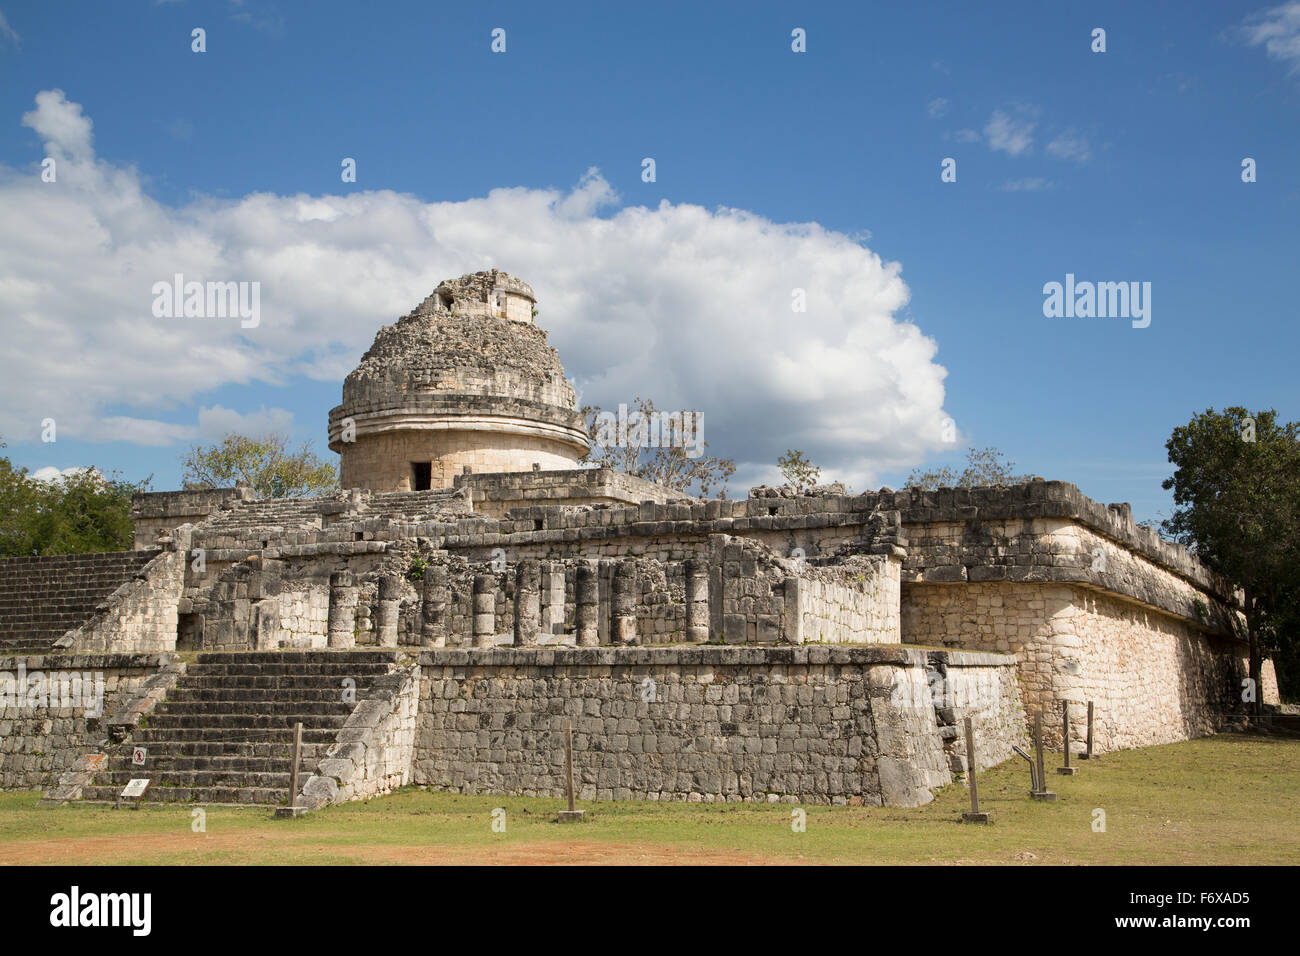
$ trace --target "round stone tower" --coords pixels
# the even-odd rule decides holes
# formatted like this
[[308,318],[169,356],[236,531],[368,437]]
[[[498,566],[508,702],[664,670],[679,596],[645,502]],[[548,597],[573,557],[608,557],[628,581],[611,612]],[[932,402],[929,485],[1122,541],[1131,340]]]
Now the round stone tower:
[[342,404],[329,413],[329,447],[341,455],[341,487],[388,491],[446,488],[468,467],[474,472],[510,472],[575,468],[590,446],[585,425],[557,353],[534,320],[535,295],[526,282],[494,269],[444,281],[414,311],[381,329],[357,368],[344,380]]

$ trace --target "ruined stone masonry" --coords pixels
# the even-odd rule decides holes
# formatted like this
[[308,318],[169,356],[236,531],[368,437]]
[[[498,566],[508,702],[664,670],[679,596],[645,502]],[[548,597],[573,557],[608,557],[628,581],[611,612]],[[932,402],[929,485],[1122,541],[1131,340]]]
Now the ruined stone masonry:
[[[245,488],[141,494],[135,499],[136,552],[0,562],[0,654],[0,720],[0,786],[49,788],[46,803],[111,798],[129,776],[151,776],[150,799],[270,805],[288,802],[293,724],[305,726],[297,805],[311,809],[412,784],[465,793],[563,795],[561,731],[572,719],[580,798],[916,805],[966,770],[960,720],[971,715],[985,760],[995,764],[1025,740],[1027,715],[1042,709],[1058,749],[1060,705],[1097,703],[1096,746],[1104,752],[1212,734],[1238,713],[1245,660],[1236,594],[1183,550],[1134,525],[1127,506],[1096,504],[1068,483],[1037,480],[1013,487],[866,492],[757,488],[744,500],[698,500],[610,469],[580,464],[589,442],[572,387],[535,317],[535,294],[524,282],[493,270],[442,283],[414,312],[381,329],[329,415],[329,445],[341,454],[343,492],[326,498],[259,500]],[[107,673],[102,715],[27,706],[12,675],[66,669],[81,662]],[[203,652],[186,666],[175,652]]]

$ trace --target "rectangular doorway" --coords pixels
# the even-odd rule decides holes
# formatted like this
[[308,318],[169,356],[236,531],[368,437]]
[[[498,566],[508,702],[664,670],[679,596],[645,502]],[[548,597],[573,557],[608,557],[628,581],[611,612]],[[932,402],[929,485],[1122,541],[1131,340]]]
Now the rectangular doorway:
[[418,491],[431,490],[431,462],[412,462],[412,490]]

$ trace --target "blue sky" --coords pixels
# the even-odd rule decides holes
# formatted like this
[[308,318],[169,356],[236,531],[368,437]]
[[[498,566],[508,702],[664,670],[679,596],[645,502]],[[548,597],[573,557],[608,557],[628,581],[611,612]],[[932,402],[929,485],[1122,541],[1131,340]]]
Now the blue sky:
[[[181,451],[231,425],[280,425],[323,452],[325,416],[374,331],[418,303],[443,276],[497,264],[537,287],[543,324],[584,397],[607,406],[643,393],[705,411],[710,450],[741,462],[732,495],[764,477],[785,447],[802,447],[833,477],[898,486],[911,465],[955,462],[966,444],[995,445],[1029,473],[1072,481],[1099,501],[1130,500],[1139,519],[1168,514],[1164,444],[1172,428],[1209,406],[1275,407],[1287,421],[1300,417],[1293,287],[1300,216],[1300,3],[763,4],[605,4],[247,3],[0,4],[0,209],[10,208],[0,259],[0,317],[14,346],[0,362],[4,452],[31,469],[92,464],[167,488],[179,486]],[[262,280],[268,305],[265,329],[159,329],[138,290],[174,270],[202,278]],[[1151,282],[1151,326],[1137,330],[1124,318],[1045,318],[1042,287],[1070,273],[1082,280]],[[58,185],[39,183],[41,159],[61,149],[69,170]],[[929,434],[944,415],[961,431],[955,449]],[[809,313],[791,313],[788,288],[808,289]],[[38,440],[46,413],[61,424],[56,443]],[[340,182],[340,158],[357,159],[358,182]],[[207,30],[207,53],[191,52],[193,27]],[[1242,158],[1256,160],[1258,182],[1241,182]],[[807,53],[791,52],[793,28],[807,30]],[[941,161],[956,159],[957,182],[940,182]],[[1093,28],[1106,29],[1106,53],[1090,51]],[[506,53],[490,52],[495,27],[506,29]],[[655,158],[657,181],[642,182],[642,158]],[[771,275],[801,262],[807,277]],[[302,222],[326,223],[304,239]]]

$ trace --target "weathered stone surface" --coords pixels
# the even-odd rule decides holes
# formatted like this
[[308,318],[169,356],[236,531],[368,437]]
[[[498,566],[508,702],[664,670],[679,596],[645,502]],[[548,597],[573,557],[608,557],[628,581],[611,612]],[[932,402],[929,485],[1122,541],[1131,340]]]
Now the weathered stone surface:
[[[927,680],[927,653],[905,647],[714,647],[624,647],[426,651],[419,657],[422,676],[414,782],[461,792],[561,796],[564,792],[562,736],[565,718],[573,721],[576,772],[580,799],[629,799],[881,804],[913,806],[929,800],[932,788],[951,781],[947,743],[939,731],[935,703],[985,718],[978,736],[991,764],[1006,758],[1023,727],[1012,661],[1006,656],[943,654],[945,668],[971,695],[948,692]],[[992,671],[995,679],[977,680],[973,671]]]

